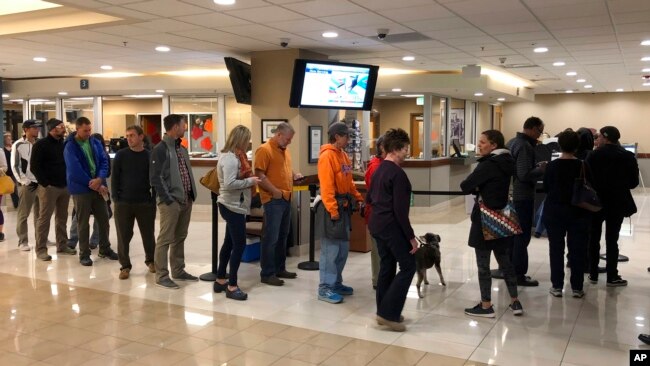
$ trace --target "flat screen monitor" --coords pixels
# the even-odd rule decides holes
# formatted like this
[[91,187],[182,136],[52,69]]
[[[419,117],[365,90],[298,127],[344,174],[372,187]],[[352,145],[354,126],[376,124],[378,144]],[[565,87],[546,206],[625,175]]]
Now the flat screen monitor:
[[227,68],[229,72],[229,76],[236,100],[239,104],[251,104],[251,66],[241,61],[231,57],[225,57],[224,60]]
[[462,157],[460,143],[459,139],[452,139],[452,144],[451,144],[454,151],[454,154],[452,154],[452,157]]
[[295,108],[314,108],[360,110],[370,110],[372,106],[379,68],[378,66],[327,61],[299,59],[295,61],[289,106]]
[[622,143],[621,146],[626,150],[632,152],[636,157],[637,151],[637,144],[635,143]]

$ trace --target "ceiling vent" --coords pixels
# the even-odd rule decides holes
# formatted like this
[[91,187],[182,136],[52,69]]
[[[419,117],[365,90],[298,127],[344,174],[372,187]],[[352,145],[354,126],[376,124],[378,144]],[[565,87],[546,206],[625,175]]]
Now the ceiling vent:
[[547,78],[529,79],[532,82],[539,82],[554,81],[558,81],[562,79],[557,78],[549,77]]
[[539,65],[527,63],[519,63],[515,64],[502,64],[498,66],[505,69],[513,69],[532,68],[539,67]]
[[[383,38],[379,42],[392,44],[409,42],[428,41],[433,39],[425,35],[417,32],[412,32],[410,33],[388,34]],[[372,40],[376,40],[379,38],[376,36],[369,36],[367,38]]]

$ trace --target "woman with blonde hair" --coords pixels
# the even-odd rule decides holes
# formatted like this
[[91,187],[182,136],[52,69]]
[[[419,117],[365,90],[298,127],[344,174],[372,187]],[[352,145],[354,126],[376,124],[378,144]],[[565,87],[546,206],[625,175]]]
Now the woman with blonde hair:
[[[242,125],[237,125],[230,133],[218,159],[217,171],[220,187],[217,201],[222,218],[226,221],[226,231],[224,241],[219,254],[219,262],[216,281],[213,286],[216,293],[225,292],[227,298],[243,301],[247,299],[247,294],[240,289],[237,284],[237,273],[246,243],[245,225],[246,221],[246,215],[250,213],[250,208],[252,187],[259,183],[259,178],[254,175],[246,155],[251,136],[250,130]],[[229,277],[226,281],[226,268],[229,263]]]

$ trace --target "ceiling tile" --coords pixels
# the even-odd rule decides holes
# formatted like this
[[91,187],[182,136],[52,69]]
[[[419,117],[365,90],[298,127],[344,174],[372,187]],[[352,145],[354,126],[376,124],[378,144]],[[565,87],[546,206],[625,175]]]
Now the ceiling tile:
[[245,20],[241,19],[228,15],[220,13],[213,12],[211,13],[187,16],[175,17],[176,20],[187,23],[204,27],[213,28],[241,25],[247,24],[251,24],[250,22]]
[[397,8],[408,7],[431,4],[431,0],[402,0],[398,1],[390,0],[352,0],[352,2],[364,7],[376,10],[395,9]]
[[266,23],[269,27],[283,30],[287,32],[298,33],[310,31],[324,31],[332,27],[331,25],[314,19],[301,19],[301,20],[274,22]]
[[303,2],[285,5],[286,8],[310,17],[318,18],[330,16],[364,12],[365,9],[346,0],[312,0],[314,1]]
[[257,22],[263,24],[267,22],[275,22],[280,21],[301,19],[305,18],[304,16],[295,12],[281,8],[277,6],[269,6],[265,7],[262,7],[230,11],[224,12],[227,14],[233,16],[253,22]]
[[394,21],[403,22],[409,22],[417,20],[425,20],[430,21],[441,18],[447,18],[455,15],[443,7],[436,4],[430,4],[423,6],[407,7],[385,10],[381,10],[376,12]]
[[112,6],[110,7],[106,7],[99,9],[99,12],[124,18],[128,19],[137,20],[149,20],[157,18],[157,16],[153,14],[125,8],[116,6]]
[[327,23],[334,24],[339,27],[355,27],[375,25],[379,26],[387,24],[397,24],[380,15],[372,13],[356,13],[352,14],[349,14],[318,18]]
[[183,3],[177,0],[150,0],[147,1],[124,5],[124,7],[130,9],[146,13],[164,17],[169,17],[189,15],[200,14],[208,12],[207,9]]
[[137,27],[155,31],[164,32],[171,32],[189,30],[196,29],[200,29],[200,26],[194,24],[171,19],[159,19],[151,21],[140,23],[135,26]]

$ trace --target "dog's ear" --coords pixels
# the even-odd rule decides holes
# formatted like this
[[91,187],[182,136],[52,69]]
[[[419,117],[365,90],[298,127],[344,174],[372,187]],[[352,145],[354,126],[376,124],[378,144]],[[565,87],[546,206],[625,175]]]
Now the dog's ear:
[[439,243],[441,242],[441,238],[440,236],[436,234],[437,235],[434,235],[437,242]]
[[434,238],[434,234],[430,233],[426,233],[423,238],[424,238],[425,242],[429,242]]

